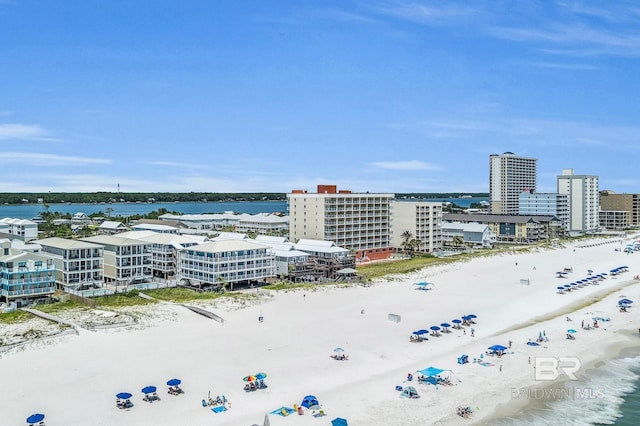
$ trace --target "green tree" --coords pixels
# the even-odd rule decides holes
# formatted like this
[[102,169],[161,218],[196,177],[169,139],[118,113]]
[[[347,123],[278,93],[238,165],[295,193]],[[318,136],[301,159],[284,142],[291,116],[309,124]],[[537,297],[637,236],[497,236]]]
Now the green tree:
[[407,252],[410,244],[411,239],[413,238],[413,234],[408,230],[405,230],[401,235],[402,241],[401,245],[404,251]]

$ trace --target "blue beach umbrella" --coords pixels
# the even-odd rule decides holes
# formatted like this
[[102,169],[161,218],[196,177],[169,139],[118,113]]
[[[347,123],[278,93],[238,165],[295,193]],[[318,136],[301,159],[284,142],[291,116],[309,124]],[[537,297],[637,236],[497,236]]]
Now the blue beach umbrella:
[[418,335],[420,335],[428,333],[428,330],[424,329],[419,329],[421,330],[414,331],[413,334]]
[[559,290],[564,290],[564,286],[560,286],[556,288]]
[[267,376],[267,374],[263,372],[258,372],[260,373],[256,373],[256,375],[255,375],[257,380],[264,380]]
[[574,329],[568,329],[567,332],[569,333],[573,333],[571,334],[578,332]]
[[147,386],[143,388],[142,388],[141,392],[147,394],[156,392],[157,388],[154,386]]
[[26,419],[26,422],[30,424],[38,423],[44,420],[45,416],[44,414],[36,413],[38,414],[33,414]]
[[181,380],[179,379],[172,379],[168,381],[167,380],[167,385],[170,386],[177,386],[181,384]]
[[474,314],[469,314],[465,316],[470,319],[474,319],[478,317]]
[[120,393],[119,393],[115,396],[119,399],[128,399],[132,397],[132,393],[122,392]]
[[441,329],[439,326],[431,326],[430,329],[434,331],[437,331]]
[[492,345],[494,346],[490,346],[488,349],[492,351],[504,351],[508,348],[507,347],[500,345]]
[[463,322],[459,319],[453,319],[451,322],[455,324],[459,324]]
[[452,326],[448,323],[441,323],[440,325],[444,328],[448,328]]

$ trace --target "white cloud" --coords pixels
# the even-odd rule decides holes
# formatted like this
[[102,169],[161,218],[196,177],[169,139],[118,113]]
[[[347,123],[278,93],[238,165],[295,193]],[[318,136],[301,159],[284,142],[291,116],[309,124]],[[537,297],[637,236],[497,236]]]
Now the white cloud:
[[156,166],[166,167],[173,168],[196,169],[211,169],[211,166],[198,164],[189,162],[185,162],[163,161],[151,161],[147,163]]
[[18,124],[12,123],[14,124],[0,124],[0,140],[5,139],[37,139],[45,137],[48,133],[38,125],[32,125]]
[[395,170],[437,170],[440,168],[435,165],[420,161],[414,160],[408,161],[400,161],[390,162],[392,161],[374,162],[370,164],[375,167],[384,169]]
[[453,6],[449,3],[438,5],[433,3],[429,5],[415,2],[413,3],[405,3],[395,7],[381,8],[378,11],[386,15],[409,21],[425,24],[441,24],[446,23],[452,20],[457,20],[462,17],[466,17],[477,13],[473,8],[461,6]]
[[495,27],[490,31],[496,38],[520,42],[531,42],[570,47],[570,49],[555,50],[551,49],[545,51],[549,53],[560,53],[565,52],[583,56],[592,55],[623,55],[636,56],[640,55],[640,37],[635,30],[629,31],[622,29],[613,32],[606,29],[582,24],[557,24],[544,29],[535,28]]
[[531,65],[543,68],[561,69],[570,70],[585,70],[587,71],[598,70],[601,68],[596,66],[585,64],[571,64],[567,63],[547,62],[532,62]]
[[110,164],[112,160],[106,159],[56,155],[57,154],[13,152],[0,152],[0,161],[7,163],[18,163],[28,165],[59,166],[85,166],[99,164]]

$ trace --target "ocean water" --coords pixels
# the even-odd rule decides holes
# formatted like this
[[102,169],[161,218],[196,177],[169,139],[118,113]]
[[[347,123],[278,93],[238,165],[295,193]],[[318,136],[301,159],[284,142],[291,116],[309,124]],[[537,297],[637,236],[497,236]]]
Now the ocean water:
[[[222,213],[228,211],[251,214],[266,213],[287,212],[287,201],[253,201],[251,202],[191,202],[169,203],[120,203],[98,204],[87,203],[53,204],[49,205],[49,211],[67,214],[74,214],[80,212],[91,214],[101,212],[106,214],[106,209],[111,208],[110,216],[125,217],[138,214],[146,214],[163,208],[171,212],[175,211],[184,214]],[[0,218],[9,217],[23,219],[31,219],[44,211],[44,206],[40,204],[26,204],[24,205],[0,205]]]
[[[110,216],[125,217],[138,214],[146,214],[164,208],[171,212],[174,211],[185,214],[222,213],[228,211],[250,214],[288,212],[288,201],[239,201],[237,202],[192,202],[170,203],[136,203],[84,204],[79,203],[63,204],[53,204],[49,205],[49,211],[67,214],[74,214],[80,212],[91,214],[101,212],[106,214],[106,208],[112,209]],[[8,217],[22,219],[31,219],[44,211],[44,204],[24,204],[22,205],[0,205],[0,218]],[[486,198],[436,198],[425,201],[448,201],[467,209],[473,203],[489,200]]]
[[553,395],[553,402],[546,402],[534,408],[529,408],[514,416],[492,422],[495,426],[518,426],[523,425],[548,426],[555,425],[578,426],[599,426],[603,425],[632,426],[640,425],[640,357],[633,358],[622,358],[604,361],[599,367],[588,370],[582,380],[565,382],[565,387],[560,389],[547,389],[546,397]]

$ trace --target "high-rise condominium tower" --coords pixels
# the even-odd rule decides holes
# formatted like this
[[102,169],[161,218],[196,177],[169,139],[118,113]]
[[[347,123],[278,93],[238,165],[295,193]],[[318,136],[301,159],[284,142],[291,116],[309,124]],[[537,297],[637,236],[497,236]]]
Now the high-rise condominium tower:
[[490,155],[490,209],[492,214],[510,214],[517,215],[519,206],[519,196],[522,191],[536,191],[537,165],[537,159],[533,158],[519,157],[509,151],[501,155],[494,154]]

